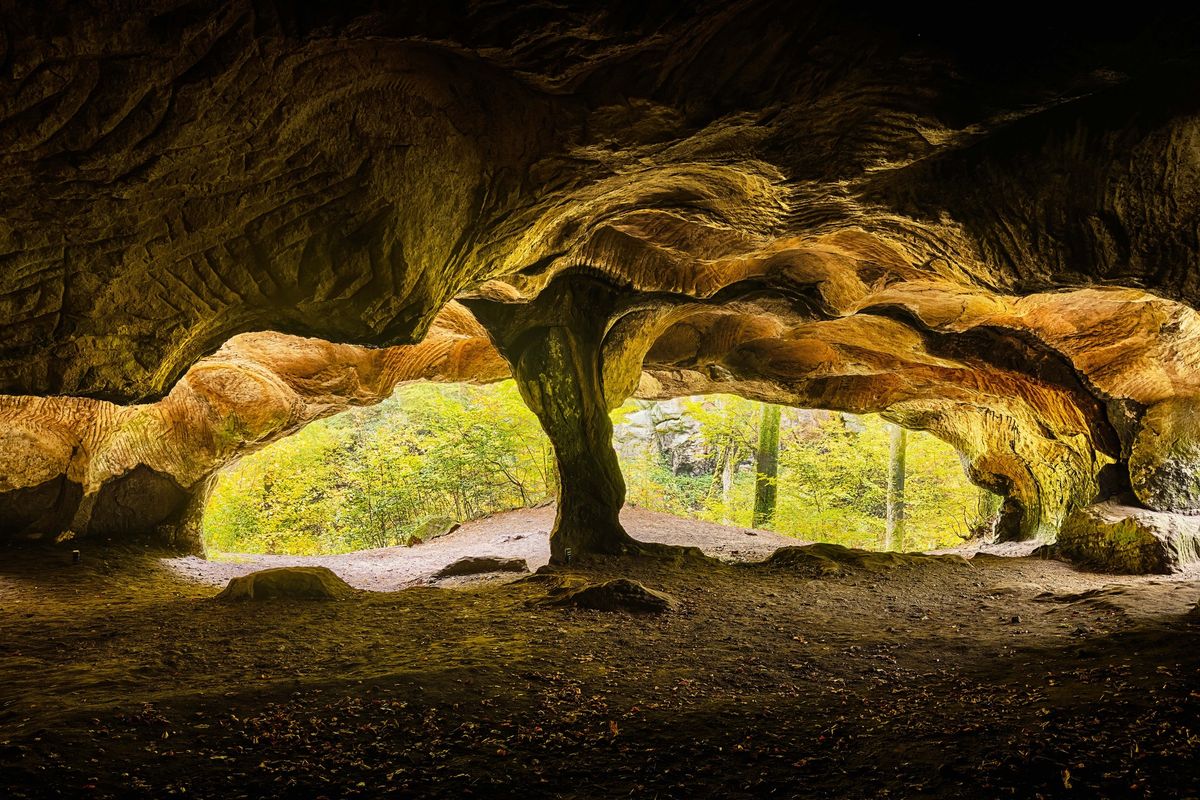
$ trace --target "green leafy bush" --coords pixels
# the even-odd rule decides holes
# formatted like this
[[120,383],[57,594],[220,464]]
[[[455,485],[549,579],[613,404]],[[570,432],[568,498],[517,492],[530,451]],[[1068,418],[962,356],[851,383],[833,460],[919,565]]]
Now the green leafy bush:
[[524,405],[511,381],[494,387],[448,386],[425,384],[407,387],[377,406],[359,409],[311,424],[299,432],[245,458],[220,476],[205,514],[204,527],[210,546],[219,551],[308,555],[407,544],[424,534],[430,521],[445,518],[463,520],[544,500],[554,493],[553,455],[535,417]]

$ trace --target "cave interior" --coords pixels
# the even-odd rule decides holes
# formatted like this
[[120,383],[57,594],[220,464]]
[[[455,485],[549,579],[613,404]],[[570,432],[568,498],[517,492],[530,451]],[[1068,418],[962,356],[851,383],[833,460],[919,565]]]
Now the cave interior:
[[[1121,17],[1042,7],[1035,16],[989,8],[987,20],[874,4],[731,2],[293,4],[256,0],[21,4],[0,14],[0,759],[6,796],[723,797],[1197,796],[1200,554],[1200,14],[1142,9]],[[277,580],[337,602],[218,603],[203,573],[202,511],[220,470],[319,419],[381,401],[411,381],[490,383],[512,378],[552,443],[559,485],[543,566],[528,576],[369,593],[311,566]],[[970,553],[919,556],[784,545],[751,564],[717,559],[627,509],[609,413],[630,398],[663,399],[716,392],[799,408],[873,414],[952,444],[972,482],[1004,497],[990,532]]]

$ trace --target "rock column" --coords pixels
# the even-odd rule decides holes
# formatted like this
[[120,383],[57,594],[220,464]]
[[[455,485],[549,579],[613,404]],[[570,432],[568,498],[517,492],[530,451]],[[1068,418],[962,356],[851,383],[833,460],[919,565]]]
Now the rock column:
[[558,564],[566,560],[568,549],[573,555],[596,554],[618,555],[653,550],[631,538],[622,527],[618,517],[625,498],[625,486],[612,441],[612,428],[603,385],[603,340],[614,305],[614,291],[597,281],[568,279],[554,283],[529,304],[508,304],[473,300],[470,307],[492,335],[494,342],[510,364],[523,398],[538,418],[554,447],[559,473],[557,516],[551,537],[551,560]]

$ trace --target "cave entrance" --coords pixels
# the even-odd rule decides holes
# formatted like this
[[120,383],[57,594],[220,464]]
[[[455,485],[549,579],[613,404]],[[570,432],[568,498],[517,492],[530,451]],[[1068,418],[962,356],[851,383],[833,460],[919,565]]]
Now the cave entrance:
[[[317,422],[236,462],[219,473],[202,518],[205,543],[211,555],[239,553],[312,556],[418,544],[453,530],[457,525],[500,512],[545,505],[554,498],[557,486],[556,464],[550,443],[511,380],[489,385],[418,383],[403,386],[379,405],[356,408]],[[627,487],[627,504],[649,511],[737,527],[759,527],[802,540],[831,542],[866,549],[926,550],[953,546],[985,531],[1001,499],[969,483],[955,449],[927,433],[909,432],[906,443],[904,508],[906,525],[888,526],[891,431],[879,417],[778,407],[723,394],[661,401],[632,400],[613,412],[614,442]],[[778,424],[773,479],[763,469],[764,427]],[[773,495],[771,513],[763,515],[764,502]]]
[[[663,512],[744,527],[759,527],[807,541],[828,542],[869,550],[931,550],[959,545],[968,539],[989,535],[1003,498],[973,484],[966,475],[962,459],[952,446],[924,431],[905,431],[877,416],[781,407],[726,395],[708,395],[656,402],[631,400],[614,413],[614,441],[626,479],[628,503]],[[903,504],[903,525],[889,524],[889,479],[896,473],[897,433],[902,433],[903,487],[899,499],[891,486],[891,511]]]
[[210,553],[262,553],[280,555],[323,555],[419,543],[446,533],[461,522],[505,510],[542,504],[553,498],[556,484],[553,450],[534,416],[525,406],[512,380],[490,385],[415,383],[401,387],[377,406],[358,407],[312,423],[296,433],[243,458],[221,471],[209,496],[203,522],[204,541]]

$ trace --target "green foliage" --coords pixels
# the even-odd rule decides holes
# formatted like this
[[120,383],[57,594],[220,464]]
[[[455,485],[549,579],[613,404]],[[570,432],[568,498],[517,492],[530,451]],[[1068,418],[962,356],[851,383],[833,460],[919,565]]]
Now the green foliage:
[[429,520],[439,518],[461,520],[542,501],[554,493],[553,455],[536,419],[524,405],[511,381],[495,387],[410,385],[382,404],[313,423],[294,435],[244,459],[220,476],[204,517],[205,535],[214,550],[229,552],[259,552],[300,555],[338,552],[411,543],[412,536]]
[[676,475],[657,453],[648,450],[638,458],[626,458],[621,460],[622,473],[627,486],[626,503],[681,516],[697,516],[696,512],[704,506],[711,482],[710,476]]
[[[553,495],[556,479],[552,450],[534,415],[526,409],[512,381],[489,387],[421,385],[406,387],[384,403],[322,420],[242,460],[220,476],[204,518],[205,535],[214,551],[307,555],[406,544],[442,519],[462,520],[543,501]],[[781,427],[774,530],[804,539],[875,549],[883,539],[889,439],[882,419],[784,409]],[[682,516],[745,526],[751,525],[761,404],[734,397],[716,395],[681,401],[683,435],[668,444],[655,433],[645,445],[625,453],[621,463],[629,503]],[[954,544],[997,505],[966,480],[955,450],[926,433],[909,436],[907,489],[908,547],[925,550]],[[675,474],[664,448],[688,446],[691,474]],[[612,413],[617,424],[651,405],[637,400]]]
[[[830,541],[854,547],[877,548],[883,537],[887,500],[888,434],[885,421],[875,416],[855,417],[831,413],[813,425],[790,427],[781,446],[780,491],[776,530],[805,539]],[[908,438],[906,488],[907,548],[920,551],[959,544],[979,522],[981,491],[966,479],[960,458],[952,447],[925,432],[911,432]]]
[[727,448],[732,452],[736,463],[748,458],[755,450],[759,437],[758,424],[761,414],[761,403],[730,395],[715,395],[701,398],[688,398],[683,405],[686,414],[696,420],[700,427],[702,441],[712,450]]
[[[777,508],[771,529],[806,540],[830,542],[868,549],[879,549],[883,540],[887,501],[888,435],[885,422],[877,417],[784,409],[777,484]],[[751,525],[754,500],[754,460],[761,404],[733,397],[692,398],[683,404],[685,413],[699,423],[701,448],[714,465],[709,476],[673,475],[662,455],[651,450],[634,459],[622,459],[630,503],[654,510],[741,526]],[[972,485],[966,478],[959,456],[951,446],[919,430],[908,436],[906,497],[907,547],[916,551],[956,545],[998,508],[995,497]],[[721,474],[727,461],[734,468],[725,493]],[[629,403],[613,415],[618,422],[636,408]]]

